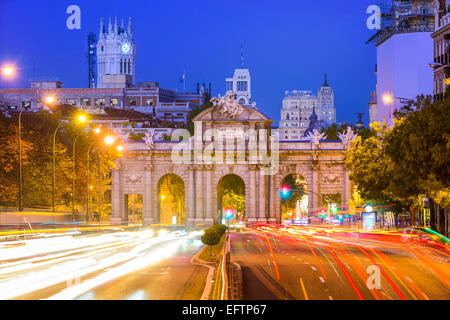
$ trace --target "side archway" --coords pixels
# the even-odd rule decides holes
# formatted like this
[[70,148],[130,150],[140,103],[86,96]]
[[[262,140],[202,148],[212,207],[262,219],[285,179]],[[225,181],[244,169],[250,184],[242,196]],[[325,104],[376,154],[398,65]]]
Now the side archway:
[[159,179],[157,186],[157,204],[158,210],[157,223],[164,225],[185,225],[186,219],[185,198],[186,190],[184,182],[182,178],[175,174],[167,174]]

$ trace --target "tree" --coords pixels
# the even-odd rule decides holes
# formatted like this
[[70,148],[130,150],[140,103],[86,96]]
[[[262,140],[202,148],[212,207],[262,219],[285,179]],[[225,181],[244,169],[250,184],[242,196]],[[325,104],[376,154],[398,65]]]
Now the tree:
[[203,235],[201,236],[201,240],[204,244],[209,246],[210,250],[210,256],[211,254],[212,246],[216,245],[219,243],[222,236],[222,234],[217,230],[213,228],[207,228],[209,229],[205,229]]
[[[19,180],[19,150],[18,125],[2,114],[0,116],[0,182],[0,204],[10,206],[18,206]],[[29,154],[33,148],[33,144],[22,139],[22,165],[25,166],[29,164]]]
[[392,132],[386,139],[386,153],[392,160],[395,170],[402,173],[401,177],[392,181],[398,191],[404,196],[417,196],[425,194],[442,207],[450,207],[450,189],[449,185],[450,157],[450,108],[450,98],[448,97],[443,101],[436,101],[432,103],[430,97],[419,96],[415,101],[404,106],[396,115],[403,118],[397,120]]

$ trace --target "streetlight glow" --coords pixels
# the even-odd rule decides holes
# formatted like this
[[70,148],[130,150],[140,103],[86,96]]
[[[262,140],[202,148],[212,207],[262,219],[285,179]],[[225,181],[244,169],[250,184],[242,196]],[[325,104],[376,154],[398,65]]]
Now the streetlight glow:
[[47,98],[46,96],[45,102],[49,104],[52,104],[55,100],[56,99],[52,96],[48,96]]
[[100,128],[96,128],[92,131],[94,131],[94,133],[99,134],[101,133],[101,129]]
[[118,145],[116,148],[118,152],[122,152],[124,149],[125,148],[121,145]]
[[383,98],[383,99],[385,103],[391,103],[393,99],[392,96],[388,95],[385,95]]
[[77,117],[78,122],[82,123],[86,121],[86,115],[82,114],[78,116],[78,119]]
[[14,75],[15,71],[14,67],[10,66],[6,66],[2,68],[1,67],[2,74],[6,77],[12,77]]
[[114,138],[111,136],[106,136],[104,140],[104,142],[108,145],[110,145],[114,143]]

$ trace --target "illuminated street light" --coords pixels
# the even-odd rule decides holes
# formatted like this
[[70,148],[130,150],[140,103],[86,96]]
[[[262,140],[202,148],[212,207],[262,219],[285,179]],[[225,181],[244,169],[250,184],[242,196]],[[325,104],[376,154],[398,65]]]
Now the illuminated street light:
[[1,72],[4,77],[9,78],[13,76],[15,72],[15,68],[12,66],[5,66],[1,68]]
[[110,136],[106,136],[104,139],[104,142],[108,145],[112,145],[114,142],[114,137]]
[[50,104],[54,103],[55,99],[53,96],[49,96],[45,98],[45,102],[49,104]]
[[82,114],[81,114],[77,117],[77,121],[81,123],[84,123],[86,120],[86,115]]
[[387,94],[383,96],[383,101],[387,104],[393,103],[391,102],[394,100],[401,100],[406,101],[412,103],[414,103],[414,101],[410,99],[406,98],[398,97],[392,97],[391,95]]
[[373,207],[370,205],[369,205],[365,206],[366,213],[367,212],[372,212],[373,211]]
[[95,128],[94,130],[93,128],[93,132],[97,134],[101,133],[101,129],[99,128]]
[[118,145],[116,148],[118,152],[122,152],[124,149],[125,148],[121,145]]

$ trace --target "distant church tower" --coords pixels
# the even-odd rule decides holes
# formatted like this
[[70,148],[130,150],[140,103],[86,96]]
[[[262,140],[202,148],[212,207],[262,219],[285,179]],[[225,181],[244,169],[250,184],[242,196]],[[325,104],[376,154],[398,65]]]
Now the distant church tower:
[[320,88],[318,92],[318,112],[317,112],[319,120],[324,120],[325,125],[328,126],[336,122],[336,111],[334,107],[334,94],[333,90],[328,83],[326,73],[325,75],[324,84]]
[[116,16],[114,26],[111,23],[111,17],[109,20],[108,29],[106,30],[103,17],[101,18],[99,34],[97,45],[97,88],[118,87],[122,86],[131,87],[135,85],[135,61],[136,51],[133,37],[131,17],[129,19],[127,29],[125,29],[123,19],[119,28]]

